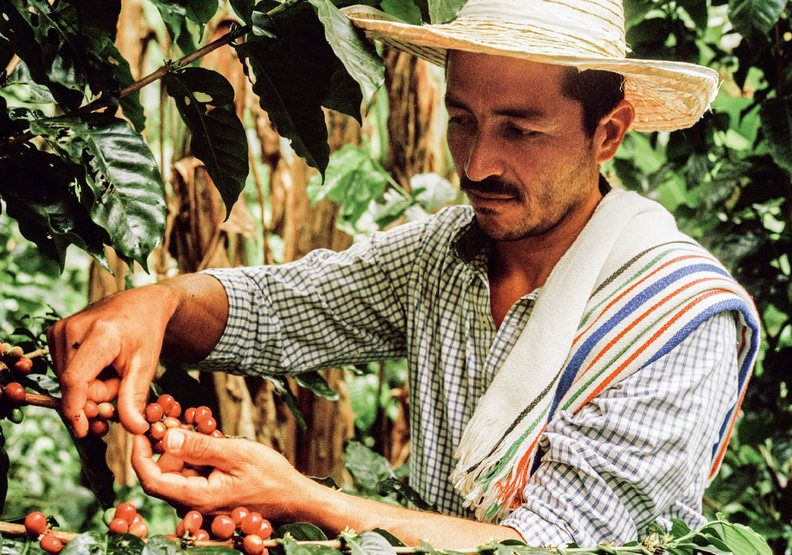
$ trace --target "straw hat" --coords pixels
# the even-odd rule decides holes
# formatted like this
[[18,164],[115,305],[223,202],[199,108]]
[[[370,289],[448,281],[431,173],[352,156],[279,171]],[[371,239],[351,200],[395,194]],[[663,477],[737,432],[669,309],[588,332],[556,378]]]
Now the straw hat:
[[439,65],[444,65],[447,50],[460,50],[513,57],[544,63],[577,67],[581,71],[591,69],[615,72],[625,76],[625,96],[634,106],[637,115],[632,128],[641,131],[668,131],[690,127],[699,120],[717,94],[718,74],[712,69],[689,63],[626,58],[627,48],[625,38],[623,6],[620,0],[468,0],[454,21],[444,24],[411,25],[369,6],[353,6],[344,9],[344,13],[372,39],[377,39]]

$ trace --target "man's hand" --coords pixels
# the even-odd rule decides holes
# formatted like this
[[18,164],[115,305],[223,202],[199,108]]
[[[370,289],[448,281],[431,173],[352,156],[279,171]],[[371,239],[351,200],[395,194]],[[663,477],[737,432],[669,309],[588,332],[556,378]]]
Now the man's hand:
[[123,425],[134,433],[144,433],[149,427],[142,414],[146,402],[149,386],[154,376],[166,327],[177,306],[177,296],[167,287],[155,285],[121,293],[97,302],[83,311],[56,323],[48,331],[48,342],[55,369],[59,375],[62,395],[62,412],[77,437],[84,437],[88,431],[88,422],[83,411],[87,398],[98,402],[114,400],[118,395],[118,414]]
[[[246,439],[217,438],[177,428],[168,431],[163,441],[165,451],[158,462],[153,461],[149,439],[144,436],[135,436],[132,457],[132,464],[146,493],[162,498],[178,507],[196,510],[206,515],[229,513],[239,505],[261,513],[268,519],[294,519],[301,513],[302,492],[314,482],[302,475],[279,453],[261,444]],[[214,467],[207,477],[180,469],[179,459],[190,465]]]

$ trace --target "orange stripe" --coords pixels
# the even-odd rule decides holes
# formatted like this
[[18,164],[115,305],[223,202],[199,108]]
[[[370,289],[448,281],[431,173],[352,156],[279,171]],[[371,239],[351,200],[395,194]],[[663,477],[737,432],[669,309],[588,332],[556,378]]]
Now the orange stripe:
[[727,289],[714,289],[697,297],[688,305],[678,312],[647,341],[626,360],[597,387],[583,402],[574,412],[576,413],[592,399],[601,393],[620,372],[636,358],[674,323],[697,304],[709,297],[719,294],[726,293],[728,294],[732,292]]
[[600,311],[600,315],[593,321],[589,325],[586,329],[579,333],[577,337],[573,340],[573,347],[580,338],[582,336],[589,331],[589,330],[611,307],[641,283],[648,279],[661,270],[674,263],[683,260],[691,258],[701,258],[709,260],[707,257],[700,255],[684,255],[668,261],[664,263],[650,273],[645,276],[624,291],[610,302],[604,309]]
[[520,460],[514,473],[514,476],[506,479],[505,483],[499,480],[496,485],[500,492],[498,497],[501,502],[505,502],[509,499],[513,497],[517,489],[522,489],[527,481],[527,474],[531,456],[539,439],[546,428],[547,423],[545,423]]
[[578,382],[596,363],[599,359],[607,353],[610,348],[639,323],[659,307],[664,304],[670,299],[688,288],[703,282],[716,280],[719,281],[723,278],[717,277],[708,277],[695,280],[687,283],[678,289],[672,292],[652,306],[632,322],[606,345],[589,364],[584,371],[575,378],[574,383]]
[[735,407],[728,430],[721,441],[723,442],[715,459],[713,462],[710,472],[709,477],[711,479],[715,476],[724,456],[739,413],[740,408],[747,390],[747,385],[750,379],[751,375],[750,373],[746,378],[743,389]]

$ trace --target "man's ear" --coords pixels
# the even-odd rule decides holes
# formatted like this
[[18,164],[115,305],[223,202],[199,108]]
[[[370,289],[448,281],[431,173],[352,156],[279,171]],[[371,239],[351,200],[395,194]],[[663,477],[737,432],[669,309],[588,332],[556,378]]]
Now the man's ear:
[[596,148],[597,163],[600,164],[612,159],[623,140],[624,137],[635,117],[635,112],[633,107],[627,100],[621,100],[614,109],[601,120],[594,134],[594,145]]

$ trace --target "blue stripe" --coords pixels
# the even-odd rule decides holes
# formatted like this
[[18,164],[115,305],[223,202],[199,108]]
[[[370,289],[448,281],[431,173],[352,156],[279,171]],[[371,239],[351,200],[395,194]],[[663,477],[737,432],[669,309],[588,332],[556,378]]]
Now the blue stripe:
[[548,421],[552,418],[560,402],[573,383],[582,363],[601,339],[633,312],[659,293],[675,282],[692,274],[700,272],[713,272],[731,278],[730,274],[718,266],[706,263],[701,263],[684,267],[651,284],[634,297],[621,309],[604,324],[597,329],[580,347],[574,355],[565,369],[560,379],[548,417]]
[[[723,311],[735,311],[740,313],[750,331],[749,347],[738,373],[738,394],[743,388],[754,359],[758,350],[760,331],[759,325],[750,308],[745,302],[738,298],[732,298],[715,304],[699,314],[676,333],[644,366],[651,364],[668,353],[682,341],[705,320]],[[714,460],[728,428],[729,423],[736,408],[736,403],[727,413],[719,430],[718,441],[712,446],[712,459]]]

